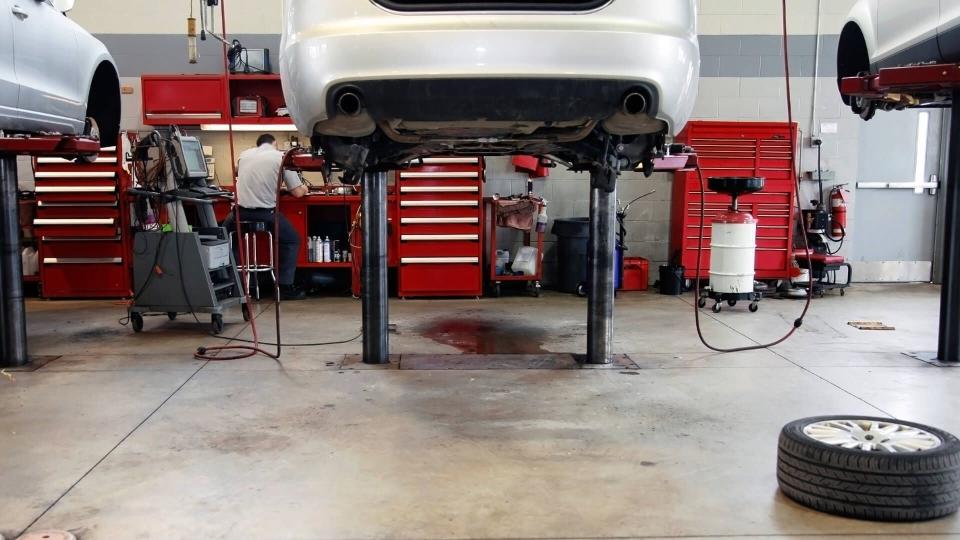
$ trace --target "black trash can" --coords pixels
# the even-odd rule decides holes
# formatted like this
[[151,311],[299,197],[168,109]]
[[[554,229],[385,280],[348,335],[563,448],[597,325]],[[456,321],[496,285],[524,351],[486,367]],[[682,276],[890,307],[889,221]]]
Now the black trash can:
[[559,290],[572,294],[577,294],[580,286],[586,284],[587,266],[587,250],[589,235],[589,218],[584,217],[580,218],[571,218],[555,219],[551,232],[558,237],[557,250],[559,286]]
[[684,277],[685,269],[683,266],[669,265],[661,265],[659,268],[659,288],[660,294],[676,296],[682,294],[684,286]]

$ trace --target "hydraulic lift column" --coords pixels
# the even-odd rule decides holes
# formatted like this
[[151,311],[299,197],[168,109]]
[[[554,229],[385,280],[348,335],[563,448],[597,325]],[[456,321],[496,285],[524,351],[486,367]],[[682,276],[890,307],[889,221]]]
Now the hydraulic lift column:
[[16,155],[0,153],[0,280],[3,290],[0,306],[0,321],[2,321],[3,347],[0,360],[0,366],[21,366],[28,363],[26,325],[23,289],[23,279],[20,248],[19,204],[17,194]]
[[944,196],[946,197],[945,203],[943,261],[938,352],[937,359],[942,362],[960,362],[960,278],[957,274],[960,270],[960,87],[953,91],[950,133],[949,137],[948,180],[945,184]]
[[616,204],[616,171],[603,168],[591,171],[590,219],[587,280],[588,284],[587,363],[594,364],[608,364],[612,362],[614,292],[615,226]]
[[362,359],[365,364],[384,364],[389,362],[388,319],[387,242],[387,172],[368,172],[363,175],[361,202],[362,252],[361,290],[362,316]]

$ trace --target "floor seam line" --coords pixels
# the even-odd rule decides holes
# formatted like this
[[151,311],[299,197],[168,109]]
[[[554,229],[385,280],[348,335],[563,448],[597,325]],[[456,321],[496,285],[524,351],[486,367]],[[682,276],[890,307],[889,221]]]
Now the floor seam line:
[[[766,347],[761,350],[765,350],[784,360],[846,394],[891,418],[895,418],[895,416],[874,404],[829,380],[805,366],[798,363],[785,356],[771,347]],[[711,314],[707,314],[708,317],[737,334],[758,345],[763,345],[761,343]],[[684,300],[688,305],[694,305]]]
[[18,538],[24,534],[48,513],[78,485],[98,467],[115,451],[148,421],[187,384],[210,362],[206,361],[199,367],[142,420],[125,435],[112,447],[92,466],[86,471],[45,509],[14,537]]

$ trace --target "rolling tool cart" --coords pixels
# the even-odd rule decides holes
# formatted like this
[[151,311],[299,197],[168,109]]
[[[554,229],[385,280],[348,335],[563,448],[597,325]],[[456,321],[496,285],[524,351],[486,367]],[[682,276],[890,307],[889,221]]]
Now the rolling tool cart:
[[724,300],[731,308],[742,300],[750,301],[749,311],[754,312],[758,310],[761,293],[756,291],[754,281],[755,272],[757,221],[750,213],[739,210],[738,200],[741,195],[758,192],[764,188],[765,179],[755,177],[710,177],[707,182],[711,191],[727,194],[731,197],[731,204],[727,210],[719,214],[712,220],[710,236],[711,244],[710,285],[701,290],[697,305],[701,308],[705,307],[708,298],[714,300],[713,313],[720,313]]
[[[545,209],[545,202],[541,199],[526,197],[515,199],[500,199],[486,196],[484,200],[484,217],[489,226],[489,250],[487,254],[489,261],[488,289],[494,297],[501,297],[501,283],[525,283],[535,297],[540,296],[543,273],[544,234],[546,222],[545,214],[542,228],[538,219]],[[523,236],[521,251],[528,247],[527,253],[535,251],[534,272],[520,274],[508,273],[504,259],[498,257],[497,241],[498,229],[522,230]],[[533,223],[524,223],[522,229],[509,224],[501,218],[502,210],[519,205],[532,206]],[[536,235],[536,245],[533,244],[533,235]]]
[[[219,334],[224,329],[223,314],[228,307],[242,303],[243,320],[249,320],[250,312],[233,256],[227,231],[217,225],[213,205],[216,200],[231,197],[229,193],[207,186],[207,169],[200,143],[196,138],[183,136],[175,127],[166,135],[156,131],[137,145],[134,154],[134,167],[140,186],[127,192],[135,198],[135,210],[141,230],[134,236],[134,298],[128,309],[130,323],[135,332],[142,332],[144,324],[143,315],[147,313],[166,314],[172,321],[180,313],[210,313],[212,333]],[[188,222],[184,206],[189,206],[197,216],[197,226],[193,227]],[[168,225],[161,225],[160,215],[165,212]]]

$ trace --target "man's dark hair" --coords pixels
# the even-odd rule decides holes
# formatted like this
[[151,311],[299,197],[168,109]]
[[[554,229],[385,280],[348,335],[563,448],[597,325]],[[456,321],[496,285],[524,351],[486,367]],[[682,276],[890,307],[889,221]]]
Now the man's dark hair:
[[258,137],[256,142],[256,146],[258,147],[264,144],[273,144],[276,140],[274,136],[270,134],[263,134]]

